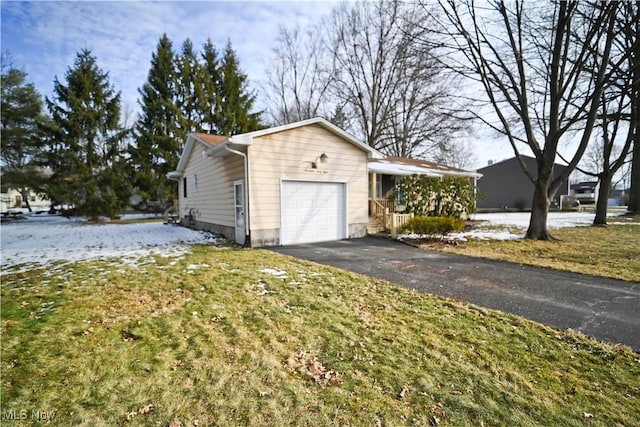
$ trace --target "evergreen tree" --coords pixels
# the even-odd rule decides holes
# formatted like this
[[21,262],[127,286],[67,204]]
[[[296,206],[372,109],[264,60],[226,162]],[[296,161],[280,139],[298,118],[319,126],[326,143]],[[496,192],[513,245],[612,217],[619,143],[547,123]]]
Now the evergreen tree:
[[167,179],[166,174],[175,170],[181,153],[182,145],[186,139],[186,133],[179,127],[181,120],[180,111],[175,102],[176,98],[175,57],[171,42],[167,35],[163,34],[158,43],[156,51],[153,55],[147,81],[139,91],[141,112],[135,131],[135,144],[130,147],[130,159],[134,173],[133,184],[141,200],[136,207],[142,210],[159,213],[172,206],[177,194],[177,184]]
[[259,129],[260,127],[260,113],[251,113],[255,99],[255,95],[249,92],[247,86],[247,75],[240,70],[239,61],[230,41],[228,41],[221,60],[220,73],[221,80],[218,86],[217,122],[218,128],[218,133],[226,135],[231,135],[243,133]]
[[109,81],[108,74],[99,68],[90,50],[84,49],[77,54],[73,68],[69,68],[65,76],[66,85],[55,78],[53,100],[47,98],[46,102],[52,118],[52,124],[48,150],[50,165],[53,171],[49,191],[54,200],[75,207],[75,213],[93,218],[104,216],[114,217],[127,206],[130,195],[130,189],[127,178],[121,172],[124,167],[121,145],[125,133],[119,124],[120,108],[120,93],[115,91]]
[[221,133],[218,128],[219,118],[217,114],[219,109],[216,107],[220,104],[218,89],[221,84],[221,79],[219,65],[218,54],[211,40],[209,38],[203,46],[203,50],[201,54],[203,62],[201,69],[202,74],[201,79],[202,96],[200,106],[202,111],[201,128],[210,133],[217,134]]
[[199,125],[202,121],[202,108],[201,103],[203,99],[202,70],[190,39],[187,39],[183,42],[180,54],[176,55],[175,62],[175,76],[176,80],[175,103],[181,114],[179,121],[180,128],[185,136],[190,132],[199,130]]
[[37,91],[32,83],[26,83],[26,73],[7,64],[8,59],[4,54],[2,60],[1,85],[1,139],[2,183],[16,189],[21,195],[30,212],[29,199],[30,191],[40,192],[43,185],[44,178],[37,166],[41,156],[41,136],[39,130],[39,125],[44,119],[42,112],[43,104],[41,96]]

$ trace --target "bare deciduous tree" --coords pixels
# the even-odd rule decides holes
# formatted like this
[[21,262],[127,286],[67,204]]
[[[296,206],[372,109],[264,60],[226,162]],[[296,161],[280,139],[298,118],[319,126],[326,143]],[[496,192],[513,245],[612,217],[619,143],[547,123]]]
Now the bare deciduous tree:
[[[582,163],[587,163],[587,167],[577,167],[579,171],[587,175],[597,178],[600,183],[598,193],[594,225],[606,225],[609,194],[616,175],[629,160],[634,134],[634,126],[631,125],[634,112],[634,87],[639,82],[634,82],[632,76],[633,62],[631,53],[638,48],[637,41],[633,37],[629,37],[628,28],[633,25],[634,16],[627,4],[616,11],[616,22],[614,30],[616,36],[613,42],[609,60],[611,72],[606,75],[608,80],[601,97],[598,116],[595,127],[595,138]],[[584,67],[595,72],[598,63],[588,64]]]
[[[444,153],[466,153],[453,145],[453,137],[463,132],[465,125],[447,112],[452,105],[450,93],[455,87],[455,78],[432,57],[431,47],[414,41],[427,38],[432,29],[428,24],[429,17],[420,6],[397,0],[382,0],[338,4],[324,22],[309,30],[281,28],[274,57],[267,70],[268,81],[265,87],[270,104],[268,109],[274,124],[281,124],[316,116],[323,116],[348,130],[384,153],[395,156],[437,158]],[[448,164],[457,163],[452,159],[447,159]]]
[[327,93],[332,77],[331,62],[319,30],[315,28],[303,29],[298,25],[291,29],[281,26],[277,40],[277,45],[274,49],[274,55],[266,72],[267,77],[266,88],[270,105],[268,111],[272,124],[277,125],[285,124],[319,116],[327,116],[329,101]]
[[[547,218],[550,201],[577,165],[586,149],[597,117],[599,101],[608,81],[610,52],[615,35],[614,31],[615,17],[621,4],[614,2],[594,2],[562,1],[526,6],[524,1],[509,2],[495,1],[478,8],[473,1],[443,0],[441,4],[445,18],[441,22],[441,30],[449,40],[440,50],[448,58],[457,72],[479,82],[496,121],[477,113],[477,118],[507,137],[524,172],[535,186],[530,221],[526,238],[548,240]],[[554,177],[554,165],[560,144],[567,139],[573,139],[576,147],[566,169]],[[519,143],[529,146],[537,161],[537,171],[528,170],[520,155]]]
[[332,88],[333,95],[342,101],[356,124],[356,132],[370,145],[389,155],[408,157],[422,156],[439,144],[447,144],[463,126],[452,116],[445,113],[451,101],[448,93],[454,86],[446,71],[433,57],[429,46],[415,41],[430,38],[431,28],[424,24],[431,19],[422,9],[411,3],[391,0],[387,1],[342,4],[335,8],[328,22],[326,30],[333,56],[335,70],[335,79]]
[[630,2],[624,3],[624,13],[627,18],[623,30],[627,43],[630,48],[629,69],[632,83],[631,90],[631,98],[632,102],[630,112],[629,125],[633,132],[632,164],[631,171],[631,180],[628,210],[632,213],[640,213],[640,1],[636,0],[635,2]]

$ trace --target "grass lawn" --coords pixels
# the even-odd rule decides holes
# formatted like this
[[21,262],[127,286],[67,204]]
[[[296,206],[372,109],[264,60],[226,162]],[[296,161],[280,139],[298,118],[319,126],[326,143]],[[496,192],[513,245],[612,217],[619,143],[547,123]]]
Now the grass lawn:
[[[37,425],[33,414],[55,415],[51,425],[98,426],[117,425],[200,426],[362,425],[481,426],[634,426],[640,419],[640,355],[625,347],[598,343],[577,334],[564,333],[511,315],[486,310],[465,303],[428,296],[381,281],[260,250],[248,250],[195,246],[192,253],[179,261],[157,257],[136,268],[121,265],[118,261],[82,263],[4,276],[1,285],[2,331],[2,425]],[[12,415],[27,419],[8,422]]]
[[[630,281],[640,282],[640,216],[633,218],[622,217],[611,220],[614,224],[603,227],[586,226],[554,229],[550,231],[555,240],[549,242],[528,240],[496,241],[471,240],[458,246],[427,243],[421,246],[443,251],[484,258],[494,259],[517,263]],[[511,230],[515,233],[524,233],[525,230]],[[627,225],[620,225],[621,222],[631,223]]]

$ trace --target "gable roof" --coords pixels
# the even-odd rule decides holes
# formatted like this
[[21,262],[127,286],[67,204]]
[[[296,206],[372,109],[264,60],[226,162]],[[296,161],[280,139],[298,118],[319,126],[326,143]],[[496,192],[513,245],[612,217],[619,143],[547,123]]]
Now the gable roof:
[[458,176],[480,178],[482,174],[475,172],[438,164],[436,163],[420,159],[414,159],[398,157],[386,157],[382,159],[370,159],[368,165],[369,172],[373,172],[387,175],[406,176],[415,174],[433,177],[454,176]]
[[208,134],[208,133],[195,132],[191,134],[197,139],[203,142],[208,145],[215,146],[227,140],[228,136]]
[[[506,164],[511,163],[518,164],[518,160],[517,157],[511,157],[511,158],[500,160],[502,161],[495,162],[483,167],[478,169],[478,172],[482,172],[486,170],[490,170],[500,165],[504,166]],[[534,165],[537,164],[536,158],[531,156],[525,155],[520,155],[520,156],[526,164]],[[563,168],[567,167],[567,165],[556,161],[554,163],[554,167]]]
[[345,131],[326,120],[320,117],[317,117],[288,124],[250,132],[243,134],[235,135],[229,138],[230,142],[241,145],[251,145],[253,139],[259,137],[311,125],[318,125],[344,139],[367,153],[370,158],[383,158],[382,154],[376,150]]
[[198,132],[191,133],[189,134],[179,161],[176,171],[170,172],[167,176],[171,179],[175,179],[179,178],[186,167],[187,162],[195,143],[200,143],[206,146],[206,153],[209,155],[214,155],[225,150],[225,147],[238,148],[242,146],[248,146],[252,144],[254,138],[260,137],[301,127],[312,125],[319,125],[366,152],[369,158],[383,158],[382,154],[376,150],[323,118],[318,117],[293,123],[231,136],[215,135]]

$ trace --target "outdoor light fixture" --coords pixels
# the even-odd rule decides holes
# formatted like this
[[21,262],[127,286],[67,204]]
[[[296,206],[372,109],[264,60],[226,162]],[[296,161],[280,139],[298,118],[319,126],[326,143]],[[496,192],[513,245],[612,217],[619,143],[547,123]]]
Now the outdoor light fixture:
[[326,153],[323,153],[318,157],[316,158],[314,162],[311,162],[311,165],[313,169],[317,169],[319,163],[327,163],[328,159],[328,155],[327,157]]

